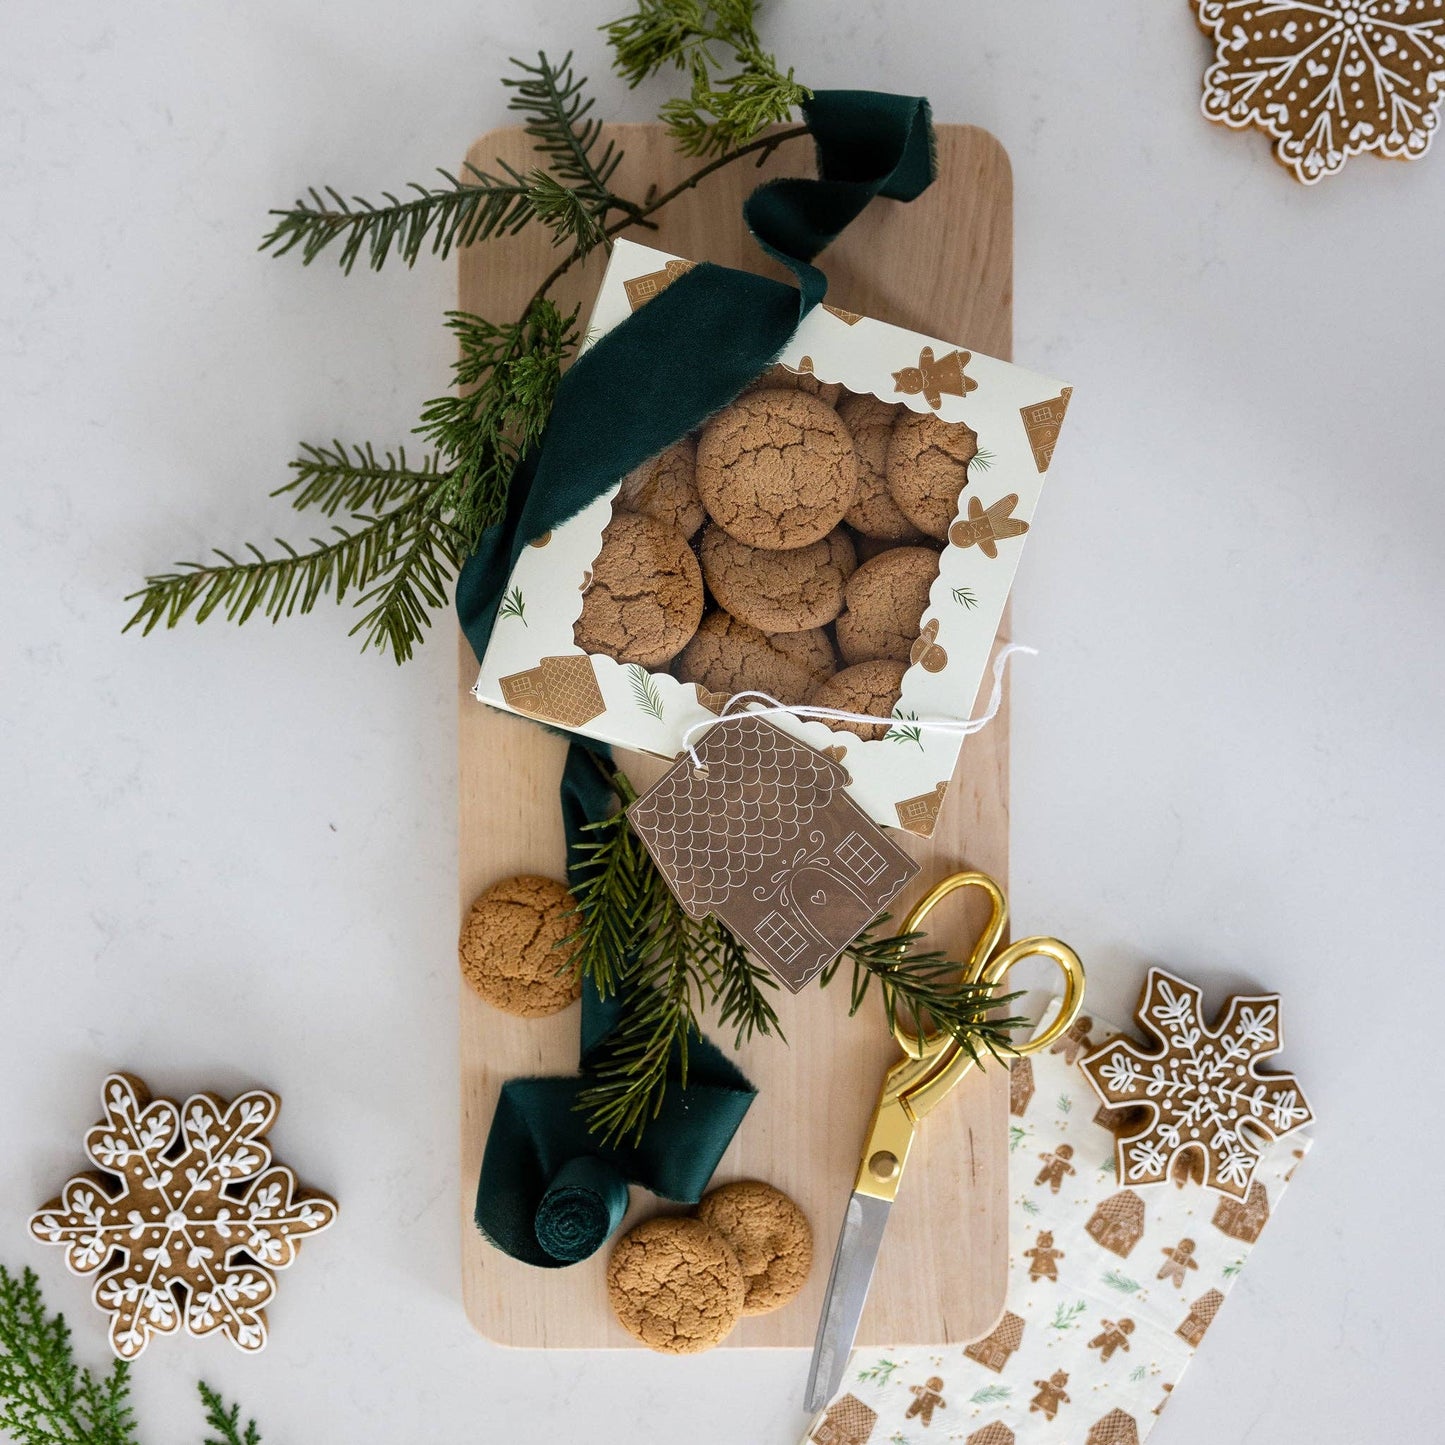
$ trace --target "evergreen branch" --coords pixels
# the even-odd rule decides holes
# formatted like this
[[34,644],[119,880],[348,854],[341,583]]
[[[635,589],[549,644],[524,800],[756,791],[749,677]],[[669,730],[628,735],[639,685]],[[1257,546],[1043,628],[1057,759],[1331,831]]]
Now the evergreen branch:
[[261,1445],[261,1437],[254,1419],[248,1420],[243,1430],[239,1421],[239,1406],[233,1403],[228,1409],[220,1394],[202,1380],[197,1387],[206,1410],[206,1424],[218,1434],[205,1440],[204,1445]]
[[[795,81],[792,70],[782,73],[773,57],[762,48],[755,26],[755,0],[641,0],[635,13],[602,27],[614,52],[614,67],[631,88],[670,65],[690,75],[690,94],[665,102],[659,114],[683,153],[702,156],[723,152],[747,142],[767,126],[787,119],[812,93]],[[730,51],[739,68],[729,76],[718,75],[717,46]]]
[[135,1421],[129,1405],[130,1367],[125,1361],[114,1361],[107,1375],[98,1379],[75,1361],[70,1332],[62,1314],[47,1315],[36,1274],[27,1267],[18,1280],[0,1264],[0,1428],[19,1445],[135,1445]]
[[245,544],[250,559],[242,560],[216,548],[217,563],[179,562],[176,571],[148,576],[142,589],[126,597],[138,605],[123,631],[139,625],[145,635],[161,624],[171,629],[192,611],[198,624],[219,610],[239,626],[258,612],[275,622],[296,612],[309,613],[325,595],[341,603],[349,591],[361,591],[365,602],[367,591],[393,571],[398,555],[427,525],[438,501],[435,494],[409,500],[378,516],[358,518],[358,531],[334,525],[335,540],[312,539],[312,550],[302,553],[282,539],[275,539],[283,555],[269,557],[252,544]]
[[465,181],[438,167],[447,185],[429,188],[412,181],[406,189],[414,194],[405,199],[384,191],[384,205],[354,195],[349,201],[332,187],[311,188],[290,207],[269,212],[277,220],[258,247],[279,257],[300,246],[303,263],[308,265],[337,241],[341,246],[338,261],[347,274],[364,253],[372,270],[380,270],[393,251],[409,266],[415,265],[430,237],[430,253],[440,257],[492,236],[518,233],[534,216],[534,184],[500,159],[501,177],[467,166],[471,179]]
[[769,969],[752,961],[744,947],[732,932],[715,917],[709,917],[698,926],[697,945],[721,1025],[735,1025],[734,1047],[739,1047],[755,1034],[787,1041],[774,1008],[765,990],[777,990],[778,981]]
[[447,476],[434,455],[423,458],[420,467],[409,466],[403,447],[378,457],[371,443],[350,446],[336,439],[329,447],[301,443],[301,456],[289,463],[293,478],[273,491],[271,496],[289,496],[294,510],[316,509],[331,517],[342,511],[355,515],[380,513],[397,504],[427,495],[445,483]]
[[415,646],[424,643],[432,612],[447,607],[447,585],[464,563],[468,548],[453,525],[439,515],[434,504],[419,511],[414,528],[387,560],[383,575],[359,600],[358,606],[370,606],[351,632],[363,634],[362,651],[373,647],[390,654],[399,665],[411,658]]
[[850,1015],[859,1012],[876,977],[880,985],[887,1025],[896,1034],[901,1028],[920,1036],[930,1027],[952,1035],[975,1063],[981,1063],[980,1049],[1001,1063],[1015,1051],[1008,1035],[1032,1022],[1024,1017],[992,1018],[989,1011],[1023,997],[1023,993],[996,995],[994,985],[961,982],[961,966],[941,951],[911,953],[912,946],[926,935],[916,932],[879,938],[878,933],[890,919],[885,913],[820,976],[823,985],[830,983],[843,959],[853,962]]

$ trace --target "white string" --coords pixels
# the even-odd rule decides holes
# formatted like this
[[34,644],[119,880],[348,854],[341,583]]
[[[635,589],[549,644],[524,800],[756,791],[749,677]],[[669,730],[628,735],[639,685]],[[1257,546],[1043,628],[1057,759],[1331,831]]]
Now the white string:
[[713,726],[737,704],[757,699],[768,705],[749,709],[750,715],[789,714],[804,719],[879,724],[904,724],[926,730],[952,732],[966,737],[982,730],[996,717],[1002,702],[1003,675],[1009,659],[1015,654],[1037,655],[1037,649],[1024,644],[1011,643],[1000,649],[993,662],[993,684],[985,712],[977,718],[965,720],[950,718],[905,718],[864,714],[810,704],[784,705],[770,695],[756,690],[747,690],[731,695],[716,718],[707,718],[691,725],[683,734],[683,746],[690,756],[695,770],[706,771],[692,742],[694,735]]

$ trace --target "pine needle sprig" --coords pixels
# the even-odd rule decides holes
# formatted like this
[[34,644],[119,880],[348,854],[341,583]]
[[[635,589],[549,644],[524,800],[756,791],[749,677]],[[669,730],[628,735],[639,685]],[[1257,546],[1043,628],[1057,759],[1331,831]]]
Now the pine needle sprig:
[[397,554],[413,539],[435,503],[434,496],[412,499],[378,516],[361,518],[359,530],[334,525],[334,539],[311,538],[312,549],[303,553],[282,539],[275,539],[281,555],[268,556],[253,544],[245,544],[246,559],[216,548],[214,562],[178,562],[176,571],[146,577],[144,586],[125,600],[138,603],[124,630],[139,626],[145,634],[161,624],[171,629],[190,613],[201,623],[218,610],[239,625],[259,613],[274,622],[293,614],[311,612],[324,596],[341,602],[349,592],[368,589],[389,573]]
[[228,1408],[220,1394],[203,1381],[198,1383],[198,1390],[206,1411],[205,1419],[209,1428],[217,1432],[215,1436],[208,1436],[203,1445],[261,1445],[261,1436],[254,1419],[249,1420],[241,1427],[239,1406],[233,1403]]
[[416,431],[435,447],[447,466],[440,498],[468,552],[484,530],[504,516],[511,477],[521,453],[543,432],[565,361],[577,347],[576,310],[564,314],[549,300],[537,299],[519,321],[499,324],[460,310],[447,313],[447,325],[457,339],[460,354],[453,368],[454,390],[427,402]]
[[831,981],[844,959],[852,963],[850,1015],[860,1011],[875,978],[879,981],[887,1025],[896,1032],[901,1027],[919,1036],[930,1028],[951,1034],[975,1063],[981,1063],[980,1049],[1000,1062],[1016,1052],[1009,1035],[1032,1022],[1024,1017],[993,1018],[990,1011],[1023,997],[1021,991],[998,996],[994,985],[960,982],[961,965],[941,951],[911,952],[914,945],[927,935],[917,932],[880,937],[890,918],[885,913],[821,975],[824,986]]
[[[691,919],[669,888],[621,809],[606,819],[587,826],[586,859],[572,881],[578,927],[568,944],[583,978],[591,980],[603,998],[617,998],[621,1019],[593,1068],[594,1082],[578,1100],[590,1127],[608,1143],[640,1138],[648,1122],[659,1113],[672,1077],[686,1084],[689,1041],[700,1034],[702,1010],[716,1008],[721,1023],[734,1029],[738,1046],[755,1034],[782,1036],[778,1018],[767,993],[775,982],[749,959],[741,944],[717,918]],[[623,808],[637,797],[625,775],[618,771],[611,779]]]
[[301,443],[301,455],[288,465],[294,476],[270,494],[288,497],[294,510],[316,509],[331,517],[339,512],[377,515],[400,503],[431,494],[447,480],[436,455],[425,456],[418,467],[409,464],[404,447],[379,457],[371,443],[350,446],[337,439],[328,447]]
[[18,1279],[0,1265],[0,1430],[20,1445],[136,1445],[135,1420],[129,1403],[130,1367],[127,1362],[115,1360],[106,1376],[97,1377],[76,1362],[69,1329],[62,1314],[47,1314],[36,1274],[27,1268]]
[[379,271],[392,253],[412,267],[425,250],[441,258],[478,241],[519,231],[535,217],[534,182],[500,160],[501,176],[466,165],[467,180],[437,168],[446,185],[431,187],[409,182],[406,198],[384,191],[382,204],[355,195],[349,200],[332,187],[310,188],[289,207],[270,211],[276,221],[258,248],[279,257],[298,248],[306,266],[338,242],[340,269],[349,274],[362,255],[371,269]]
[[[632,88],[670,65],[689,74],[690,94],[667,101],[658,113],[682,152],[700,157],[720,153],[748,142],[769,125],[785,120],[812,92],[795,81],[792,69],[784,73],[760,43],[755,24],[756,0],[642,0],[634,13],[602,27],[614,52],[614,67]],[[730,52],[737,71],[727,76],[719,73],[718,46]]]

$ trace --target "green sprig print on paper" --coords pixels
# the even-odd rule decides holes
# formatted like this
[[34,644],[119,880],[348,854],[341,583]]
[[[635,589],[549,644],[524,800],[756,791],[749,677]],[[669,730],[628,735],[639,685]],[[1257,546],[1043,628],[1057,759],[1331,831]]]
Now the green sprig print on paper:
[[1224,1278],[1231,1279],[1237,1275],[1242,1269],[1244,1261],[1241,1257],[1227,1263],[1223,1268],[1222,1273]]
[[1071,1304],[1061,1304],[1057,1307],[1049,1328],[1059,1331],[1066,1331],[1075,1327],[1080,1315],[1086,1310],[1086,1301],[1078,1300]]
[[860,1382],[881,1385],[887,1385],[900,1366],[898,1362],[884,1358],[858,1371],[857,1378]]
[[1142,1381],[1146,1376],[1148,1372],[1147,1367],[1143,1365],[1138,1365],[1130,1373],[1129,1377],[1130,1381],[1136,1383]]
[[1021,1126],[1010,1126],[1009,1133],[1009,1151],[1014,1152],[1022,1145],[1027,1136],[1027,1130]]
[[1102,1282],[1110,1288],[1126,1294],[1137,1293],[1142,1287],[1140,1283],[1116,1269],[1111,1269],[1102,1276]]
[[628,664],[629,679],[635,702],[640,710],[658,720],[663,720],[664,710],[662,699],[651,673],[639,664]]
[[977,468],[981,473],[989,470],[995,461],[995,454],[987,449],[979,449],[968,463],[969,469]]
[[974,1392],[968,1402],[973,1405],[984,1405],[1002,1402],[1010,1398],[1012,1392],[1010,1388],[1002,1385],[987,1385]]
[[1066,1094],[1061,1094],[1058,1099],[1056,1106],[1061,1113],[1066,1114],[1071,1112],[1073,1105],[1071,1097]]
[[1020,1206],[1024,1212],[1032,1216],[1037,1215],[1040,1211],[1038,1204],[1030,1198],[1025,1197],[1020,1202]]
[[[895,724],[888,729],[884,736],[884,741],[903,742],[911,742],[921,747],[921,727]],[[917,714],[912,712],[906,713],[896,712],[892,715],[905,723],[916,722]]]
[[975,610],[978,606],[978,600],[974,592],[971,588],[959,586],[952,589],[953,600],[960,605],[969,610]]
[[498,612],[498,618],[509,618],[514,617],[520,621],[526,626],[524,597],[520,587],[513,587],[507,594],[500,606]]

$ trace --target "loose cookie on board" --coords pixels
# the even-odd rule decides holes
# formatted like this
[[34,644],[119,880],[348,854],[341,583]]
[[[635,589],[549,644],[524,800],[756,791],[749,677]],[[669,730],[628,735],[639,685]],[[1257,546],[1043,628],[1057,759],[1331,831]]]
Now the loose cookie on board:
[[570,1005],[581,995],[581,976],[572,961],[576,949],[566,946],[577,930],[574,899],[563,884],[545,877],[524,875],[505,879],[490,887],[473,902],[462,928],[459,943],[459,961],[465,981],[480,997],[504,1012],[527,1019],[548,1016]]
[[746,1284],[736,1255],[719,1233],[693,1217],[659,1217],[640,1223],[619,1241],[609,1261],[606,1276],[608,1296],[618,1320],[627,1331],[650,1349],[669,1354],[690,1354],[713,1348],[732,1331],[743,1311]]
[[698,1207],[697,1218],[721,1235],[737,1256],[745,1281],[744,1315],[763,1315],[783,1306],[796,1296],[810,1275],[813,1253],[812,1231],[806,1216],[793,1200],[774,1187],[761,1181],[745,1180],[722,1186],[706,1195]]
[[1445,0],[1208,0],[1195,0],[1198,22],[1215,43],[1215,58],[1204,76],[1203,114],[1233,128],[1256,127],[1276,137],[1275,158],[1305,185],[1340,171],[1349,156],[1372,152],[1391,159],[1414,159],[1426,153],[1435,132],[1445,75]]

